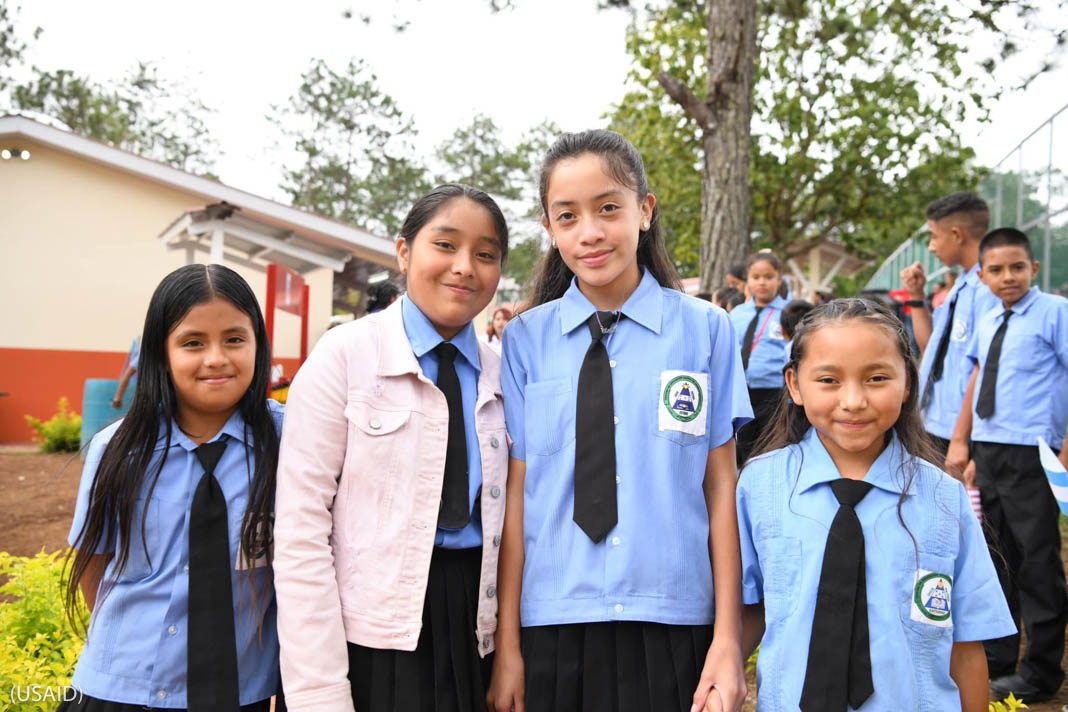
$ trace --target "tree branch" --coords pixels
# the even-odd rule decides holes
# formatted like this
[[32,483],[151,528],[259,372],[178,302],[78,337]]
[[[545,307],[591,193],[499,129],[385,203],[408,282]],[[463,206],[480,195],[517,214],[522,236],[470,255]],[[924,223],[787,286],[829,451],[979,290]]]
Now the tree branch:
[[697,122],[703,131],[707,131],[712,123],[711,113],[706,105],[698,99],[686,85],[666,72],[659,72],[656,77],[657,81],[671,98],[680,105],[686,114],[692,119]]

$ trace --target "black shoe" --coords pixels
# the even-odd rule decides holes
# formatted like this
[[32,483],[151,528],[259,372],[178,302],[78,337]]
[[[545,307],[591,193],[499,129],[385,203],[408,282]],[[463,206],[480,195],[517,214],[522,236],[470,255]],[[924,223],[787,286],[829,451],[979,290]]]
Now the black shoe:
[[990,684],[990,689],[994,700],[1003,700],[1011,694],[1018,700],[1026,704],[1046,701],[1054,697],[1057,693],[1056,689],[1050,690],[1038,688],[1025,680],[1018,674],[1012,674],[992,680]]

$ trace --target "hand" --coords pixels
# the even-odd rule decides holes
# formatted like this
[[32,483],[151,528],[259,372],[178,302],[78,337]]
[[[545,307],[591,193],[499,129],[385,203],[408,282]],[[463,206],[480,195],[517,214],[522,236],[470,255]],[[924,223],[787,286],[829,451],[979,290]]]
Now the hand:
[[122,399],[117,397],[112,399],[111,406],[115,409],[121,409],[122,403]]
[[726,644],[713,641],[708,653],[693,699],[692,712],[737,712],[741,707],[748,693],[740,650],[736,644],[730,643]]
[[925,299],[925,291],[927,279],[924,269],[921,263],[918,261],[907,267],[901,270],[900,275],[903,287],[908,291],[911,299],[921,300]]
[[976,466],[974,460],[970,460],[964,469],[962,475],[962,481],[965,486],[970,488],[975,486],[976,472]]
[[487,708],[489,712],[525,712],[525,700],[524,663],[520,652],[517,648],[510,652],[498,649],[494,659],[491,681],[486,697]]
[[969,452],[967,442],[953,439],[950,443],[944,464],[944,468],[947,473],[961,481],[963,473],[969,462]]

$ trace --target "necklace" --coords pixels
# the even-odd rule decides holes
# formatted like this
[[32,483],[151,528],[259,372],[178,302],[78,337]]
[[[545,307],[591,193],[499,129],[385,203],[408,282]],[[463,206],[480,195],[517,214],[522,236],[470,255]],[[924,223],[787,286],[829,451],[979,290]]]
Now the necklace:
[[600,311],[595,311],[595,317],[602,334],[602,335],[613,334],[618,326],[620,313],[618,312],[612,312],[613,316],[610,324],[606,327],[601,321],[599,315]]

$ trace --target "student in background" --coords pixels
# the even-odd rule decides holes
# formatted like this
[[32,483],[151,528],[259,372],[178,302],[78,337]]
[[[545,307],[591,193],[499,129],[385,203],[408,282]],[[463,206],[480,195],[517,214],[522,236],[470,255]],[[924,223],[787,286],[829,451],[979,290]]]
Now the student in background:
[[783,308],[787,303],[779,294],[782,278],[782,265],[776,255],[768,250],[751,255],[747,264],[747,285],[751,299],[729,312],[740,350],[755,419],[739,431],[737,456],[739,467],[744,463],[762,430],[772,415],[784,383],[782,370],[787,360],[787,342],[782,331],[780,321]]
[[279,687],[278,654],[270,555],[275,475],[283,406],[268,399],[270,348],[261,311],[249,285],[236,272],[219,265],[188,265],[165,276],[150,300],[141,344],[140,375],[129,415],[95,435],[89,446],[69,540],[74,550],[66,599],[68,615],[78,623],[77,594],[80,588],[92,613],[86,639],[71,684],[83,694],[59,707],[62,711],[132,712],[149,706],[207,712],[267,712]]
[[920,370],[920,404],[927,430],[942,455],[946,471],[959,478],[969,459],[967,446],[951,448],[949,443],[963,402],[969,374],[966,370],[965,354],[977,317],[995,306],[997,301],[978,276],[978,244],[989,228],[989,211],[985,201],[973,192],[953,193],[931,203],[926,211],[930,236],[928,249],[947,267],[961,267],[965,272],[948,292],[945,303],[934,312],[933,320],[926,301],[926,275],[919,261],[901,271],[902,282],[909,295],[914,335],[922,354]]
[[803,317],[812,310],[815,306],[804,300],[792,300],[783,307],[780,322],[784,338],[789,342],[793,339],[796,327]]
[[1016,621],[1022,618],[1028,644],[1017,669],[1019,635],[1013,635],[985,643],[993,690],[1001,698],[1011,693],[1028,704],[1053,698],[1065,677],[1061,666],[1068,620],[1068,591],[1061,557],[1060,514],[1039,458],[1036,438],[1040,436],[1068,463],[1064,442],[1068,421],[1068,299],[1043,293],[1031,285],[1039,270],[1029,239],[1017,229],[1000,227],[983,238],[979,248],[982,278],[1001,304],[979,317],[966,355],[974,365],[953,442],[965,448],[970,439],[973,459],[965,473],[965,482],[979,485],[982,510],[1001,583]]
[[746,293],[747,280],[746,276],[747,270],[747,264],[744,262],[739,262],[731,265],[726,276],[726,286],[733,288],[744,294]]
[[136,386],[136,375],[139,363],[140,349],[140,335],[133,341],[120,377],[115,396],[110,404],[117,410],[121,410],[125,392],[132,382]]
[[371,314],[383,310],[395,301],[400,296],[401,291],[396,285],[389,281],[382,281],[368,286],[366,291],[368,297],[366,314]]
[[982,641],[1015,630],[965,489],[928,462],[932,450],[917,409],[917,370],[903,325],[889,310],[868,299],[840,299],[815,308],[800,323],[793,342],[777,419],[742,472],[737,491],[745,602],[743,655],[760,643],[757,671],[759,709],[769,711],[844,712],[848,709],[877,712],[924,709],[987,712],[989,694]]
[[507,305],[500,305],[494,309],[491,319],[487,327],[485,338],[485,342],[493,348],[499,353],[501,346],[501,338],[505,327],[514,315],[512,308]]

